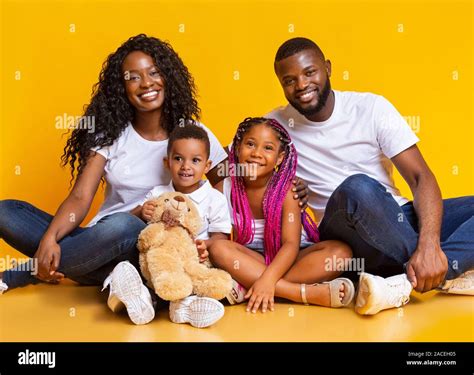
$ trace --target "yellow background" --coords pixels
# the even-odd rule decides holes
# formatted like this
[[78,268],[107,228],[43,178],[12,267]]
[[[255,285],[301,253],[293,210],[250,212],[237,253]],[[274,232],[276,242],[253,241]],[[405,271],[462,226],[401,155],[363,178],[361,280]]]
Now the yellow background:
[[[334,89],[375,92],[388,98],[404,116],[412,116],[420,121],[419,146],[438,179],[444,197],[471,195],[474,191],[473,82],[473,6],[471,1],[443,1],[439,2],[401,1],[382,2],[368,1],[231,1],[226,2],[205,1],[2,1],[1,29],[1,108],[0,199],[12,198],[25,200],[52,214],[68,193],[69,170],[59,168],[59,159],[66,140],[65,131],[56,129],[56,117],[66,115],[78,116],[90,98],[92,86],[96,81],[105,58],[130,36],[145,33],[170,41],[194,76],[198,88],[203,122],[213,130],[223,144],[230,142],[238,121],[249,115],[261,115],[286,102],[273,70],[273,61],[276,50],[283,41],[296,36],[306,36],[317,42],[332,62],[332,84]],[[91,218],[101,202],[103,192],[100,188],[87,219]],[[403,193],[412,196],[398,175],[397,180]]]

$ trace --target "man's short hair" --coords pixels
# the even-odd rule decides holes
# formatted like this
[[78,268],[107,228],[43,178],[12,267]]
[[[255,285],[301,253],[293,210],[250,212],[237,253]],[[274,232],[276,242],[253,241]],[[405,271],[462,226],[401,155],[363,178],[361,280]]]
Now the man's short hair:
[[324,61],[325,59],[324,54],[316,43],[309,39],[302,37],[297,37],[288,40],[283,43],[279,48],[276,54],[275,59],[275,63],[300,52],[306,50],[311,50],[315,51],[318,56]]

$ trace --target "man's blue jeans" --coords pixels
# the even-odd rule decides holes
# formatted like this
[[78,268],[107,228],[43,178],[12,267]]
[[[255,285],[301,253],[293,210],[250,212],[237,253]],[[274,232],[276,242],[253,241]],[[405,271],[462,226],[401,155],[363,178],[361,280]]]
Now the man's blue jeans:
[[[60,241],[61,252],[60,263],[58,271],[63,273],[67,277],[84,285],[101,285],[102,283],[118,262],[128,260],[139,269],[138,260],[138,251],[136,247],[138,235],[146,225],[141,219],[128,213],[115,213],[102,218],[96,225],[86,228],[78,227]],[[15,200],[2,200],[0,204],[0,238],[4,239],[8,244],[28,257],[32,258],[37,250],[41,239],[54,217],[26,202]],[[8,285],[9,289],[41,282],[31,273],[32,265],[29,269],[23,265],[4,272],[2,279]]]
[[[356,174],[347,178],[332,194],[327,204],[324,216],[319,228],[322,240],[336,239],[346,242],[352,249],[354,258],[365,258],[365,272],[386,276],[404,272],[404,266],[416,249],[419,235],[417,218],[412,201],[400,207],[393,198],[379,182],[363,174]],[[443,213],[441,233],[441,247],[448,259],[448,271],[445,279],[453,279],[466,271],[474,269],[474,196],[463,197],[443,200]]]

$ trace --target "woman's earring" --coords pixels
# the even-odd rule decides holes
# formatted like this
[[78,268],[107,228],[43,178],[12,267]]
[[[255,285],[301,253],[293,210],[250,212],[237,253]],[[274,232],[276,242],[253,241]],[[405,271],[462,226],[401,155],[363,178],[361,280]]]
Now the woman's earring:
[[275,165],[274,170],[276,172],[278,172],[279,166],[277,165]]

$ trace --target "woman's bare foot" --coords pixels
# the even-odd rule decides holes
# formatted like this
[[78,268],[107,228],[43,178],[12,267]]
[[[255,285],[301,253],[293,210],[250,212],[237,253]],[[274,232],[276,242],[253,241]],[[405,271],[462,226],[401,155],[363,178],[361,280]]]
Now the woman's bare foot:
[[[331,307],[331,303],[330,288],[328,283],[320,283],[322,284],[310,285],[306,285],[306,296],[308,303],[327,307]],[[339,291],[339,296],[341,303],[345,295],[345,285],[341,284]]]

